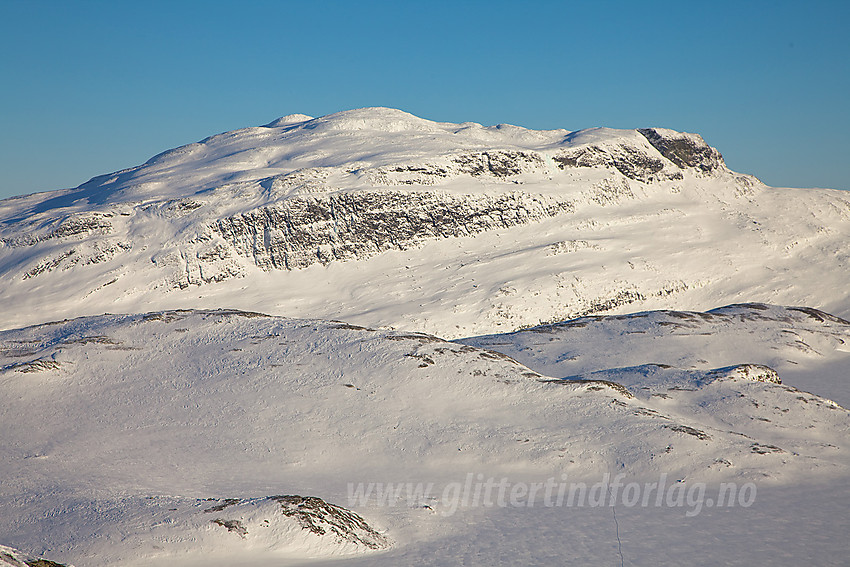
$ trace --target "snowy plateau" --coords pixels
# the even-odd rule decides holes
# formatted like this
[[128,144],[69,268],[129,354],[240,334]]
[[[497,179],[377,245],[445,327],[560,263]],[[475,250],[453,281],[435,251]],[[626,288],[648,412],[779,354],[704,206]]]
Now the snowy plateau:
[[850,561],[850,321],[850,193],[835,190],[774,188],[727,168],[720,153],[697,135],[658,128],[535,131],[515,126],[432,122],[395,109],[367,108],[318,117],[289,115],[262,126],[232,131],[159,154],[140,166],[94,178],[76,188],[0,200],[0,565],[4,566],[543,565],[844,565]]

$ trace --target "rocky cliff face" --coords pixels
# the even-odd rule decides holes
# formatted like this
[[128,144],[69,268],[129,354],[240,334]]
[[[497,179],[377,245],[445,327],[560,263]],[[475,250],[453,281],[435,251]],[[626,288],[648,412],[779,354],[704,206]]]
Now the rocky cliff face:
[[666,158],[681,169],[694,168],[705,174],[709,174],[719,169],[725,169],[725,164],[719,152],[715,149],[707,145],[699,135],[675,132],[671,130],[655,128],[644,128],[636,130],[641,134]]
[[313,264],[366,258],[387,250],[414,247],[426,240],[473,235],[484,231],[510,227],[571,212],[575,208],[570,201],[518,193],[458,196],[427,191],[408,193],[393,191],[352,192],[313,197],[294,197],[275,205],[264,207],[212,222],[209,227],[237,254],[249,258],[261,269],[299,269]]

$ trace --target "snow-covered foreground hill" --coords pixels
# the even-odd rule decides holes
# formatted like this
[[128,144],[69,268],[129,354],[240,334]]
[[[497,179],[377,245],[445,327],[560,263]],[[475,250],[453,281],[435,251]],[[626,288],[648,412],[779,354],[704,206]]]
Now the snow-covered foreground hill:
[[376,108],[349,111],[320,118],[289,116],[262,127],[234,131],[166,152],[137,167],[93,179],[79,188],[0,201],[0,329],[74,316],[180,308],[237,308],[287,316],[326,318],[433,333],[449,338],[503,331],[596,313],[621,313],[660,308],[707,309],[744,300],[810,306],[849,317],[850,197],[841,191],[777,189],[726,169],[720,154],[695,135],[660,129],[632,130],[535,131],[507,125],[432,123],[397,110]]
[[[825,398],[782,383],[765,362],[764,344],[778,344],[778,359],[794,356],[799,365],[846,361],[850,324],[826,314],[767,306],[743,306],[704,315],[675,313],[575,321],[570,325],[469,341],[530,353],[526,366],[503,354],[422,334],[360,328],[346,323],[273,317],[238,311],[174,311],[81,318],[0,333],[0,428],[4,433],[0,527],[7,545],[78,565],[163,564],[313,561],[323,557],[369,555],[368,563],[412,563],[509,562],[513,547],[520,562],[545,563],[561,552],[579,560],[616,562],[611,508],[568,498],[568,487],[606,482],[661,483],[665,500],[656,506],[656,494],[636,493],[647,505],[616,501],[616,514],[661,530],[674,526],[690,539],[715,521],[742,527],[765,514],[792,513],[778,496],[783,489],[802,486],[818,495],[802,513],[823,514],[825,486],[847,487],[850,421],[847,410]],[[646,361],[676,360],[682,368],[658,365],[619,369],[621,352],[600,344],[601,336],[641,337]],[[722,324],[734,343],[708,344],[703,365],[685,365],[708,324]],[[776,557],[807,557],[808,545],[781,546],[782,523],[769,526]],[[325,524],[281,513],[283,503],[313,502]],[[635,564],[657,564],[644,543],[619,542]],[[739,493],[732,506],[710,507],[719,483],[733,483]],[[507,537],[545,537],[548,546],[506,545]],[[563,379],[566,356],[584,372],[580,379]],[[566,520],[561,543],[554,543],[551,523]],[[806,351],[793,341],[775,342],[791,333],[813,346]],[[486,483],[507,482],[500,502],[496,483],[485,500]],[[386,482],[400,486],[397,500],[386,495]],[[444,546],[459,537],[463,543],[455,555]],[[651,340],[674,330],[681,341]],[[832,385],[847,400],[847,383]],[[581,535],[581,543],[566,537],[571,531]],[[349,519],[341,526],[331,522],[338,516]],[[827,558],[835,546],[820,550]]]
[[744,362],[765,365],[779,372],[784,383],[819,393],[845,406],[850,406],[850,322],[811,308],[783,307],[752,303],[732,305],[703,312],[661,311],[604,317],[586,317],[511,333],[463,339],[462,343],[501,352],[544,374],[561,377],[599,376],[606,372],[620,373],[631,367],[644,373],[657,374],[671,368],[700,372],[713,368],[732,366]]

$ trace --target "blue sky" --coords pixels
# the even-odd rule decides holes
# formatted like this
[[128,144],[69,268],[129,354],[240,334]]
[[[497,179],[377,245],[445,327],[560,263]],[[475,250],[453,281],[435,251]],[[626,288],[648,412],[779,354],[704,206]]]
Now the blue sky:
[[722,152],[732,170],[755,174],[770,185],[850,189],[850,2],[717,1],[713,2],[486,2],[320,1],[76,1],[0,0],[0,197],[75,186],[93,176],[142,163],[156,153],[230,129],[267,123],[278,116],[298,112],[316,116],[362,106],[391,106],[437,121],[511,123],[533,128],[639,127],[660,126],[699,133]]

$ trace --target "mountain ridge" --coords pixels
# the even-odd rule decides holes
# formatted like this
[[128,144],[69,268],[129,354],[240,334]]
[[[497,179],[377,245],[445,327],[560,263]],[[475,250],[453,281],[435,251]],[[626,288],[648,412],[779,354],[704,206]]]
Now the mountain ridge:
[[[505,124],[487,127],[474,123],[453,124],[428,121],[398,110],[377,107],[352,110],[315,118],[304,115],[287,115],[264,126],[244,128],[214,135],[199,141],[161,152],[140,165],[94,177],[76,188],[62,191],[67,194],[67,201],[55,201],[53,205],[72,204],[76,199],[92,199],[89,205],[109,202],[109,196],[100,193],[120,193],[128,188],[136,188],[138,196],[128,195],[129,199],[145,199],[150,185],[174,182],[173,170],[188,159],[192,174],[185,187],[188,193],[158,194],[156,199],[185,197],[194,192],[240,180],[260,181],[311,167],[333,168],[354,163],[372,168],[428,158],[445,154],[486,149],[501,144],[504,150],[522,149],[541,152],[588,147],[593,151],[604,152],[594,145],[623,146],[648,151],[654,149],[643,138],[649,135],[655,139],[687,140],[717,161],[710,169],[725,166],[719,153],[708,147],[699,135],[678,133],[671,130],[652,128],[633,130],[616,130],[608,128],[591,128],[577,131],[557,130],[536,131]],[[414,135],[422,132],[439,137],[439,144],[425,144],[417,153],[415,144],[404,144],[404,152],[393,152],[383,148],[357,152],[356,148],[335,158],[310,149],[298,151],[286,150],[290,146],[309,146],[318,137],[355,137],[363,132]],[[28,197],[47,196],[49,192],[10,198],[15,202]],[[664,146],[660,145],[655,157],[664,157]],[[691,165],[677,159],[680,170]],[[222,171],[203,171],[213,169],[208,162],[212,162]],[[275,170],[273,175],[261,176],[269,170]],[[247,171],[257,172],[244,177]],[[259,151],[262,145],[269,149]]]

